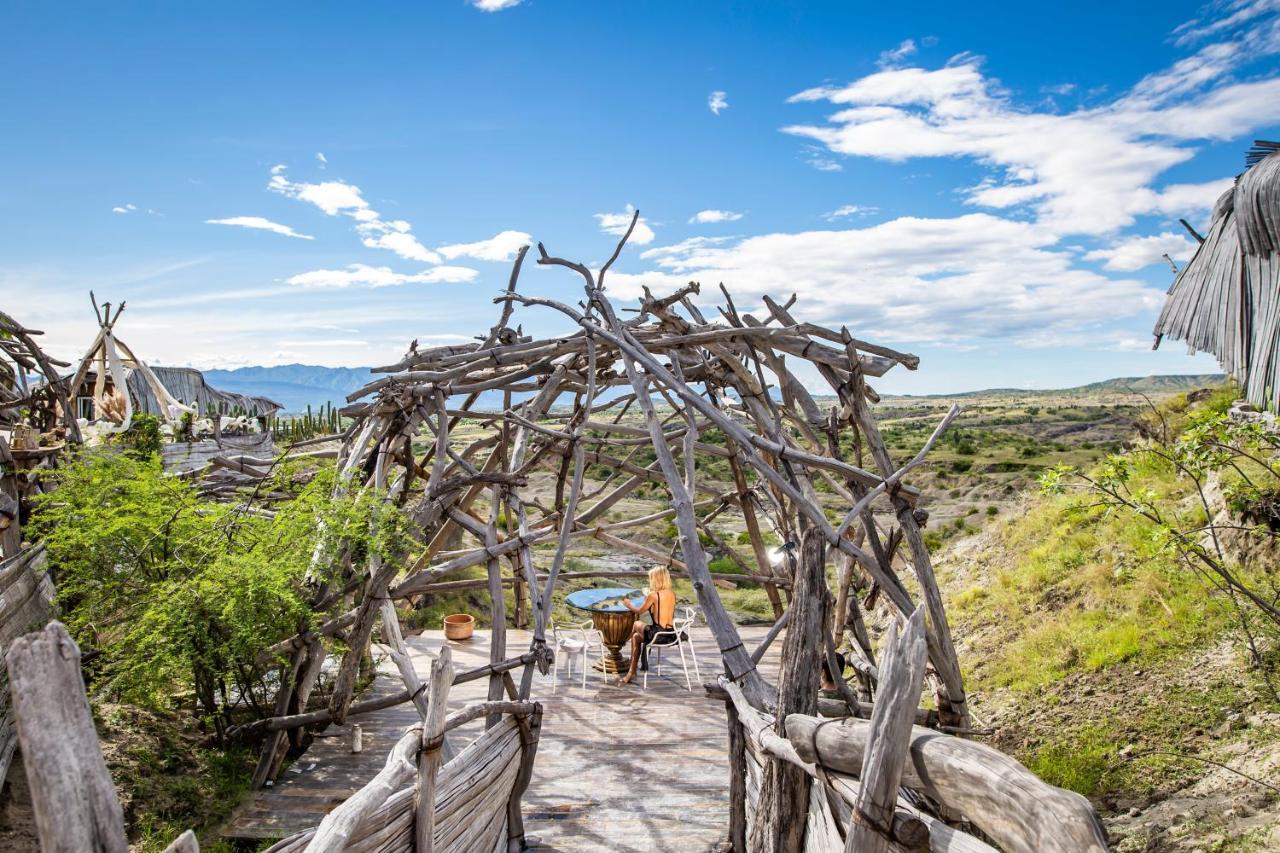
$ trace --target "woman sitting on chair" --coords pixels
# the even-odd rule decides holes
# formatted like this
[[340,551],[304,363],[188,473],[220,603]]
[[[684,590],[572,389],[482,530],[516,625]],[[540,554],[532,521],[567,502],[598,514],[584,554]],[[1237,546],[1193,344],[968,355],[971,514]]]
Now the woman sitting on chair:
[[[628,684],[635,678],[638,664],[645,648],[659,631],[675,631],[673,626],[676,607],[676,598],[668,568],[656,566],[648,571],[649,587],[642,605],[633,607],[628,599],[623,599],[622,603],[630,610],[639,614],[648,613],[651,620],[650,624],[637,619],[634,625],[631,641],[631,656],[629,672],[622,678],[621,683]],[[674,634],[669,640],[674,642]]]

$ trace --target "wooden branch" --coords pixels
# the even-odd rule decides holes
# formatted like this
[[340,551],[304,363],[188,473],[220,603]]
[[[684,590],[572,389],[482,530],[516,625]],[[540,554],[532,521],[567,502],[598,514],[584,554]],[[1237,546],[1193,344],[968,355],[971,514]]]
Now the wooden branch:
[[962,411],[958,405],[954,403],[914,458],[885,478],[880,484],[869,490],[848,512],[836,531],[838,536],[843,536],[855,519],[868,509],[873,500],[892,489],[901,482],[904,476],[924,461],[931,449],[947,428]]

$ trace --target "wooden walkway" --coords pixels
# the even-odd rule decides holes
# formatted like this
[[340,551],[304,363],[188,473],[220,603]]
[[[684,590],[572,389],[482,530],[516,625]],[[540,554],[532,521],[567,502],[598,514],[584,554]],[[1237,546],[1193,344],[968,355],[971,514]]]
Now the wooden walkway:
[[[544,719],[533,778],[524,800],[526,833],[533,849],[541,851],[708,851],[727,834],[728,764],[724,703],[706,698],[695,680],[693,693],[686,690],[677,652],[669,651],[660,679],[651,671],[648,689],[620,685],[592,670],[586,688],[561,678],[554,692],[551,676],[535,675],[534,698],[544,703]],[[382,766],[388,748],[417,717],[411,705],[404,705],[351,718],[345,727],[332,727],[272,787],[256,792],[234,815],[222,835],[238,839],[277,838],[308,827],[370,779]],[[489,633],[478,631],[472,641],[452,644],[455,667],[461,671],[488,661]],[[705,681],[720,671],[719,654],[707,628],[695,629],[695,645]],[[407,640],[420,672],[427,672],[426,651],[438,649],[445,639],[435,630]],[[389,660],[381,662],[377,679],[365,698],[395,692],[402,685]],[[450,698],[451,709],[484,698],[487,680],[456,686]],[[527,651],[531,637],[528,631],[508,631],[508,656]],[[781,639],[777,640],[762,664],[766,677],[775,678]],[[361,725],[365,751],[351,754],[349,726]],[[458,744],[467,742],[483,728],[479,721],[459,730]],[[764,627],[740,629],[749,648],[765,634]]]

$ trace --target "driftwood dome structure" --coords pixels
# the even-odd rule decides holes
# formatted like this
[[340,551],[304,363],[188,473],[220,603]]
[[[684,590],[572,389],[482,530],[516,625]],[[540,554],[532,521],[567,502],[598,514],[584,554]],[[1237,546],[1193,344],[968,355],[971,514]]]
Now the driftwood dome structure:
[[[608,272],[626,242],[626,235],[599,272],[538,250],[537,262],[580,275],[586,298],[577,306],[519,293],[516,283],[528,248],[519,251],[497,322],[479,343],[411,350],[373,383],[353,394],[338,464],[340,490],[373,489],[408,510],[417,544],[405,574],[378,559],[350,567],[342,588],[317,590],[319,603],[354,594],[353,606],[263,653],[286,656],[275,717],[258,726],[265,736],[256,782],[262,785],[276,773],[290,737],[363,710],[353,693],[360,662],[378,626],[405,681],[394,701],[414,701],[424,722],[397,745],[382,774],[313,830],[281,842],[274,850],[523,849],[520,795],[530,777],[541,709],[532,694],[534,670],[546,672],[553,659],[547,638],[553,593],[572,541],[586,537],[663,562],[690,581],[720,652],[724,673],[710,690],[725,699],[732,740],[731,833],[736,849],[878,849],[925,843],[937,849],[991,849],[936,816],[962,814],[1009,850],[1105,850],[1094,811],[1082,797],[1045,785],[1011,759],[956,736],[970,728],[961,670],[923,536],[919,492],[903,481],[959,412],[953,407],[915,458],[899,466],[889,455],[869,407],[876,394],[865,381],[900,365],[914,370],[917,358],[794,318],[788,303],[765,298],[763,317],[740,311],[728,294],[715,322],[698,307],[696,282],[660,298],[646,291],[634,316],[622,319],[605,293]],[[451,576],[471,566],[486,566],[492,628],[490,663],[475,671],[452,674],[442,659],[425,686],[405,653],[395,603],[458,588]],[[747,649],[718,596],[703,537],[715,542],[770,592],[779,619],[760,649]],[[818,753],[807,756],[787,739],[817,713],[817,668],[847,636],[861,681],[830,712],[850,719],[805,741]],[[481,739],[456,752],[442,736],[451,725],[440,706],[450,682],[486,678],[488,702],[469,713],[488,715],[490,727]],[[642,517],[607,522],[607,510],[647,483],[668,493],[668,509]],[[328,707],[305,711],[331,636],[346,638]],[[558,313],[569,329],[560,337],[529,339],[512,320],[516,309]],[[663,518],[674,521],[679,546],[669,555],[627,538],[630,528]],[[533,628],[528,650],[507,658],[507,585]],[[889,609],[891,633],[879,662],[856,590]],[[766,647],[786,629],[781,684],[767,684],[755,667]],[[741,554],[712,529],[709,521],[724,513],[740,514],[751,552]],[[701,457],[724,459],[736,487],[725,495],[698,480]],[[829,385],[833,402],[819,403],[795,376],[794,359],[811,364]],[[462,778],[477,780],[481,808],[459,828]],[[524,488],[538,469],[556,473],[554,495],[539,499]],[[797,546],[781,564],[765,548],[765,528]],[[347,557],[339,540],[318,545],[316,563]],[[480,393],[501,392],[501,411],[477,409]],[[925,681],[932,685],[936,711],[916,709]],[[590,466],[609,470],[588,492],[583,480]],[[819,499],[819,483],[842,505],[836,514]],[[642,447],[655,452],[650,465],[632,461]],[[632,409],[642,416],[643,428],[622,422]],[[826,572],[832,557],[839,580],[831,590]],[[846,766],[860,748],[867,766]],[[912,728],[917,718],[938,727],[932,731]],[[829,735],[840,745],[823,755]]]
[[1203,237],[1193,232],[1200,244],[1195,254],[1176,277],[1154,329],[1157,348],[1164,337],[1185,341],[1190,351],[1210,352],[1239,384],[1246,399],[1257,406],[1275,410],[1280,402],[1280,143],[1257,141],[1246,157],[1246,169],[1213,206],[1208,234]]

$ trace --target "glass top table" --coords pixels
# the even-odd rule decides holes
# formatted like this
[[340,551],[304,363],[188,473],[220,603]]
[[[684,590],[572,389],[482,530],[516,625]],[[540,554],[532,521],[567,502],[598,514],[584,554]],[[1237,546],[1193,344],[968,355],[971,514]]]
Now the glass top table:
[[606,652],[601,663],[595,666],[608,673],[621,673],[626,671],[629,665],[622,657],[621,650],[629,641],[637,614],[626,608],[622,602],[629,601],[633,607],[640,607],[645,597],[643,592],[634,588],[591,588],[576,591],[566,596],[565,601],[570,607],[590,613],[594,627],[601,632]]

